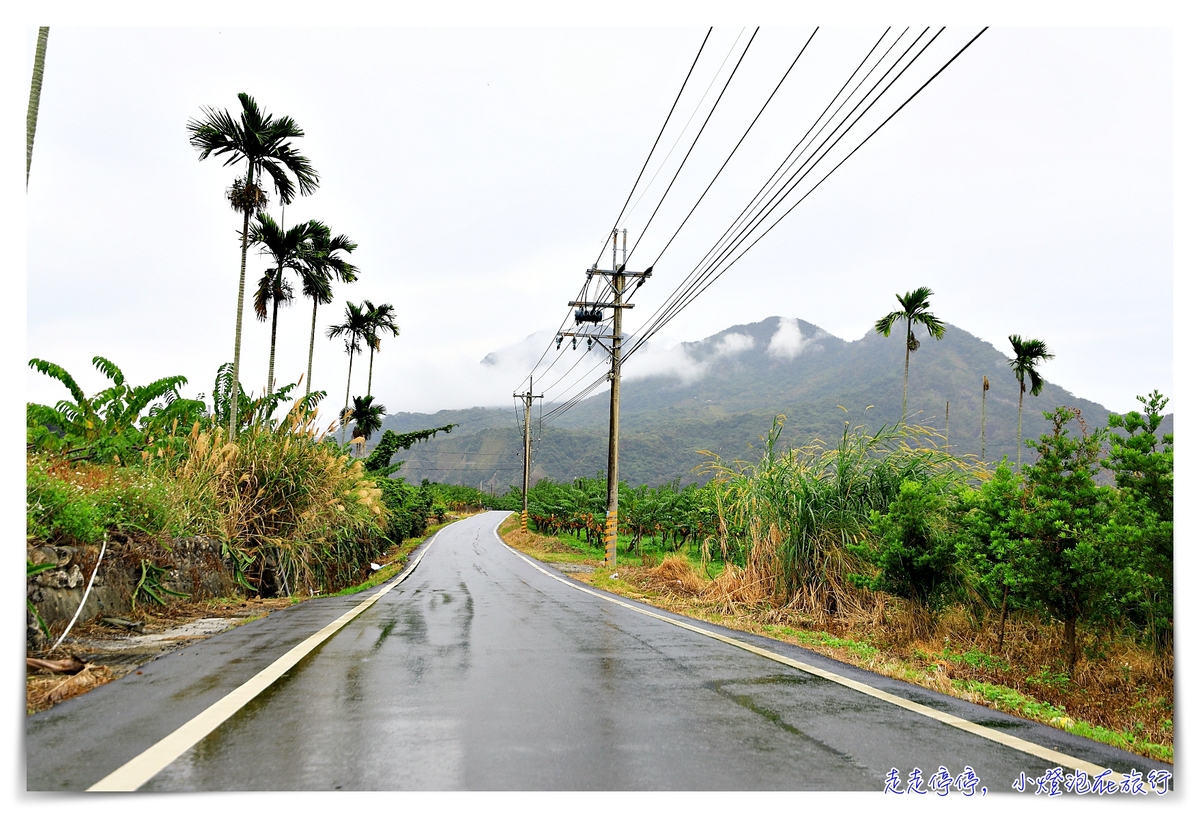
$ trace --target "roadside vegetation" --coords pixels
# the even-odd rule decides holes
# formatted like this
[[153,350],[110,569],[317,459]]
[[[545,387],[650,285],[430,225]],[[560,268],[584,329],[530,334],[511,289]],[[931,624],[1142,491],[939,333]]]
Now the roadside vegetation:
[[[30,403],[27,415],[27,546],[95,547],[116,540],[134,548],[144,570],[140,596],[130,604],[165,604],[172,596],[159,579],[171,560],[172,538],[192,536],[215,538],[236,581],[248,596],[301,598],[363,585],[394,548],[419,542],[430,524],[445,521],[453,509],[466,509],[461,489],[450,487],[444,500],[434,484],[415,486],[389,476],[401,465],[389,463],[395,452],[451,430],[451,426],[400,435],[388,431],[367,459],[352,456],[361,438],[339,445],[334,426],[319,430],[314,419],[319,392],[288,401],[296,383],[259,397],[240,395],[233,441],[226,432],[232,400],[219,398],[212,405],[180,396],[183,377],[166,378],[144,387],[129,387],[120,369],[103,357],[94,361],[114,385],[91,398],[84,395],[71,375],[53,364],[35,359],[30,365],[61,382],[72,396],[51,407]],[[213,394],[229,396],[230,369],[222,366]],[[36,565],[27,559],[27,575],[33,577],[54,565]]]
[[[790,641],[858,665],[1163,760],[1173,760],[1173,440],[1157,433],[1167,399],[1156,392],[1141,400],[1144,411],[1112,416],[1106,429],[1087,430],[1068,407],[1045,413],[1052,430],[1029,444],[1035,456],[1018,470],[1006,461],[991,466],[949,454],[931,429],[898,424],[875,431],[848,428],[834,446],[818,440],[802,448],[780,450],[781,417],[765,437],[755,462],[708,461],[706,485],[621,488],[618,574],[602,566],[603,480],[560,485],[542,482],[529,491],[530,532],[517,531],[515,517],[502,528],[509,543],[551,563],[579,562],[596,568],[584,580],[693,616]],[[520,494],[509,493],[503,506],[519,510]]]

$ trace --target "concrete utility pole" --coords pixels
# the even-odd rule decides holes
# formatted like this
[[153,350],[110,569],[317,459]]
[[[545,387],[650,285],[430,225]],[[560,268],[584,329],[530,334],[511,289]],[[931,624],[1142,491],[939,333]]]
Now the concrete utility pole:
[[524,404],[524,444],[523,451],[524,455],[523,478],[523,506],[520,519],[521,530],[528,530],[528,500],[530,469],[531,449],[530,420],[532,399],[541,399],[545,395],[532,395],[533,378],[531,374],[529,389],[526,393],[514,393],[514,397],[521,398]]
[[[608,491],[605,530],[606,564],[614,567],[616,562],[619,468],[618,454],[622,328],[622,311],[635,306],[625,302],[627,280],[636,279],[636,290],[652,273],[652,266],[643,272],[632,272],[625,269],[627,231],[622,230],[621,264],[617,260],[617,245],[618,231],[613,230],[613,270],[593,268],[587,271],[588,276],[599,275],[610,280],[611,302],[569,302],[569,306],[576,306],[576,323],[599,323],[604,309],[613,309],[612,335],[604,335],[582,332],[563,332],[558,335],[559,345],[564,337],[572,337],[574,344],[579,337],[587,338],[589,348],[594,341],[609,351],[611,356],[610,383],[610,413],[607,487]],[[605,348],[604,340],[611,344]]]

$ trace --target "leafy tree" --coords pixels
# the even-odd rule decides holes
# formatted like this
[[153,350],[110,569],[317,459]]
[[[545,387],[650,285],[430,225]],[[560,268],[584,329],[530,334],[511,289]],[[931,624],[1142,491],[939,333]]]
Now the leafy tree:
[[[250,232],[249,218],[265,206],[267,199],[261,180],[264,173],[269,176],[280,200],[285,205],[292,202],[297,191],[304,196],[317,189],[319,177],[309,160],[294,149],[290,140],[301,137],[305,134],[290,117],[275,118],[262,112],[253,98],[244,93],[239,93],[241,110],[236,119],[228,111],[204,107],[200,118],[188,120],[189,143],[198,150],[201,161],[212,155],[225,157],[224,166],[245,162],[245,173],[237,178],[227,193],[231,207],[243,215],[241,258],[239,278],[232,382],[240,383],[240,355],[247,252]],[[233,405],[229,417],[229,435],[233,435],[237,410],[238,390],[230,392]]]
[[887,592],[915,602],[925,610],[937,610],[955,584],[956,532],[950,520],[950,507],[945,478],[922,482],[907,480],[901,484],[899,496],[889,504],[886,515],[874,510],[870,515],[869,529],[876,539],[846,545],[848,549],[877,568],[878,572],[874,577],[851,576],[852,582],[872,590]]
[[71,459],[126,463],[133,453],[143,451],[151,440],[164,437],[180,424],[190,426],[205,412],[203,401],[182,398],[178,389],[188,382],[182,375],[162,378],[144,386],[134,387],[127,383],[121,370],[107,359],[96,355],[92,364],[111,381],[113,385],[89,398],[62,367],[38,358],[29,360],[29,366],[61,383],[69,390],[72,400],[61,400],[53,407],[32,403],[27,404],[28,441],[33,447],[58,451]]
[[[1027,506],[1022,547],[1015,567],[1021,587],[1064,624],[1064,641],[1068,674],[1072,676],[1078,659],[1077,624],[1082,619],[1098,613],[1120,596],[1122,578],[1119,561],[1101,532],[1112,510],[1112,490],[1095,482],[1103,430],[1086,432],[1078,410],[1061,407],[1043,414],[1053,425],[1050,432],[1041,436],[1037,442],[1038,461],[1023,468]],[[1068,425],[1073,419],[1079,423],[1079,435],[1069,435]]]
[[449,433],[457,424],[450,424],[441,427],[405,433],[397,433],[391,430],[385,430],[379,442],[364,462],[365,470],[372,475],[382,477],[390,476],[402,466],[403,462],[392,464],[391,459],[399,449],[407,450],[417,443],[432,439],[438,433]]
[[346,395],[345,401],[340,416],[343,427],[343,443],[346,414],[350,411],[350,386],[354,353],[362,351],[361,341],[366,338],[370,325],[369,315],[362,305],[356,305],[351,302],[347,301],[344,321],[340,324],[330,326],[326,332],[327,338],[343,337],[349,360]]
[[1003,651],[1005,628],[1008,610],[1023,599],[1014,564],[1019,556],[1025,530],[1024,497],[1020,480],[1005,458],[997,467],[993,475],[976,489],[967,491],[963,501],[968,513],[964,514],[964,535],[957,546],[959,562],[969,574],[973,584],[993,607],[999,607],[1000,615],[997,651]]
[[875,325],[876,332],[886,337],[890,336],[892,326],[896,321],[904,320],[906,324],[906,347],[902,406],[902,421],[907,423],[907,388],[910,354],[918,349],[920,345],[912,330],[914,323],[925,327],[931,336],[940,340],[946,331],[943,322],[928,311],[930,297],[933,293],[928,287],[920,287],[902,296],[895,294],[902,309],[888,314],[877,321]]
[[394,337],[399,335],[400,329],[395,322],[395,313],[393,305],[385,303],[375,306],[369,300],[364,302],[370,319],[370,325],[365,339],[370,350],[369,357],[368,394],[370,393],[373,368],[373,356],[375,351],[379,350],[381,335],[388,332]]
[[258,213],[256,223],[251,229],[250,242],[263,247],[274,263],[272,268],[265,271],[256,291],[254,299],[254,309],[258,320],[265,321],[267,317],[267,304],[271,303],[271,331],[269,365],[266,391],[270,394],[274,389],[273,373],[275,358],[278,306],[282,303],[289,303],[293,297],[293,290],[284,277],[285,268],[296,273],[305,268],[305,259],[313,254],[312,245],[315,238],[328,230],[323,224],[312,220],[298,224],[285,231],[267,213]]
[[419,488],[405,482],[403,478],[389,478],[403,466],[403,461],[394,464],[389,461],[399,449],[407,450],[417,443],[433,438],[438,433],[449,433],[458,424],[449,424],[445,426],[406,433],[397,433],[391,430],[384,431],[379,442],[371,453],[363,462],[366,473],[374,478],[382,491],[382,500],[390,512],[388,537],[398,543],[408,537],[417,536],[424,532],[427,520],[434,508],[434,494],[425,481]]
[[1110,414],[1108,440],[1112,449],[1101,465],[1112,470],[1121,497],[1107,528],[1110,538],[1129,555],[1136,588],[1132,607],[1149,631],[1154,649],[1161,655],[1172,642],[1173,612],[1173,435],[1157,436],[1167,399],[1155,390],[1149,397],[1138,396],[1144,412],[1130,412],[1125,415]]
[[357,280],[358,269],[339,254],[352,253],[358,245],[342,234],[332,238],[330,229],[322,223],[317,222],[323,229],[319,234],[315,235],[303,259],[303,263],[297,271],[301,281],[303,296],[313,300],[313,310],[308,357],[308,364],[305,383],[308,390],[313,392],[312,367],[318,305],[332,303],[332,283],[334,279],[347,283]]
[[1054,358],[1043,341],[1036,339],[1024,339],[1014,334],[1009,336],[1014,355],[1009,364],[1020,384],[1017,436],[1017,468],[1020,469],[1022,449],[1025,444],[1021,436],[1021,431],[1023,412],[1023,398],[1026,391],[1025,379],[1028,375],[1030,382],[1030,395],[1035,396],[1040,394],[1044,385],[1043,379],[1036,370],[1037,365]]

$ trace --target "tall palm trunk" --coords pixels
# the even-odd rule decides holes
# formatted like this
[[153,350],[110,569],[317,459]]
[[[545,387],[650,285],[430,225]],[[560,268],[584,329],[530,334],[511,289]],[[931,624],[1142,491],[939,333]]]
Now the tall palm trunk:
[[350,362],[348,372],[346,395],[343,409],[340,411],[339,421],[342,425],[341,443],[344,444],[345,430],[345,416],[349,406],[350,386],[354,351],[350,350]]
[[[240,359],[240,354],[244,300],[246,261],[248,249],[249,209],[244,211],[244,221],[242,235],[241,263],[239,279],[235,333],[235,346],[233,363],[231,393],[230,397],[229,440],[233,440],[236,433],[238,410]],[[247,178],[251,175],[248,171]]]
[[902,402],[902,422],[906,427],[907,423],[907,411],[906,407],[907,401],[907,386],[909,371],[909,362],[912,342],[911,319],[907,322],[906,345],[906,350],[904,376]]
[[48,37],[48,27],[43,26],[39,28],[31,85],[31,91],[27,115],[27,188],[29,178],[32,154],[38,114],[44,69],[45,55]]
[[1023,378],[1020,382],[1020,389],[1018,415],[1017,442],[1017,451],[1016,464],[1019,472],[1021,463],[1022,445],[1021,435],[1023,408],[1023,396],[1025,392],[1025,386]]
[[313,354],[315,343],[315,333],[317,317],[318,301],[314,296],[314,304],[310,334],[310,344],[308,356],[308,362],[306,378],[306,392],[310,393],[314,391],[312,384],[312,368]]
[[368,387],[366,395],[372,395],[371,387],[373,368],[373,360],[374,346],[370,346],[369,364]]
[[981,430],[981,461],[986,462],[986,396],[989,386],[989,384],[986,376],[983,377],[982,401]]
[[[272,320],[270,346],[269,366],[267,384],[267,394],[273,393],[273,374],[276,346],[277,320],[279,301],[277,293],[273,293]],[[277,275],[276,284],[281,280],[282,272],[282,265],[280,265]]]

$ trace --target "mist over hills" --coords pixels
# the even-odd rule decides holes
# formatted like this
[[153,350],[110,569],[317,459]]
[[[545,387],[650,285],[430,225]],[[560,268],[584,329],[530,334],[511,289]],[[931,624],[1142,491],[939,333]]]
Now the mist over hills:
[[[650,353],[639,370],[631,366],[622,381],[621,478],[629,483],[657,485],[679,478],[685,483],[707,479],[695,469],[710,458],[697,452],[710,451],[726,459],[752,459],[777,414],[787,416],[781,442],[802,446],[816,438],[833,443],[848,425],[876,430],[900,419],[904,360],[903,325],[885,339],[871,330],[861,339],[846,342],[805,321],[775,316],[753,324],[732,326],[705,339]],[[1015,459],[1019,385],[1002,352],[962,329],[948,324],[942,341],[919,332],[920,348],[911,355],[908,403],[911,424],[932,427],[956,453],[981,455],[982,380],[988,377],[986,460]],[[389,414],[382,428],[405,432],[458,422],[459,428],[397,455],[406,462],[399,474],[408,479],[479,485],[501,491],[521,481],[521,440],[517,412],[511,407]],[[567,480],[604,470],[607,457],[608,389],[604,389],[549,424],[537,424],[538,406],[534,405],[534,448],[532,479]],[[1089,430],[1107,422],[1109,410],[1047,381],[1039,397],[1026,393],[1022,437],[1035,438],[1050,428],[1042,413],[1061,405],[1078,408]],[[1162,431],[1171,431],[1171,417],[1166,418]]]

